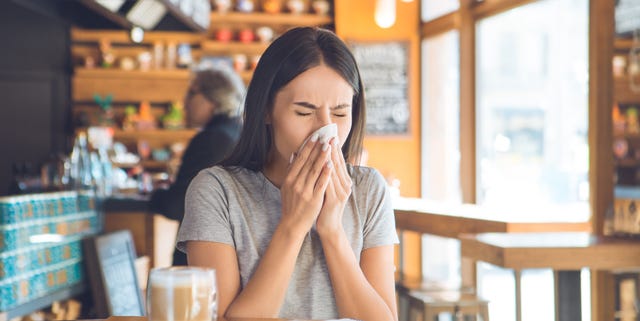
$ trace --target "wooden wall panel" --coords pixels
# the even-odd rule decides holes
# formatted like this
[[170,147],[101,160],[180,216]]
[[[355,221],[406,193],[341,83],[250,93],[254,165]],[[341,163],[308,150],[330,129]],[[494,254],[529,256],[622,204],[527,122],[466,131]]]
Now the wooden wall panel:
[[[612,0],[590,0],[589,44],[589,132],[588,136],[589,148],[589,168],[590,198],[592,214],[592,231],[597,234],[603,234],[604,217],[606,212],[613,203],[613,159],[611,154],[612,148],[612,129],[611,110],[613,102],[613,83],[612,68],[614,24],[614,5]],[[613,320],[615,308],[614,295],[615,291],[613,279],[610,273],[599,271],[595,271],[592,275],[592,289],[591,306],[592,320]]]
[[0,159],[0,196],[8,195],[12,177],[12,164],[31,163],[35,169],[53,153],[67,153],[69,147],[67,138],[70,84],[68,68],[69,60],[66,51],[70,43],[68,26],[59,20],[47,18],[23,5],[23,1],[0,1],[0,20],[2,24],[0,31],[0,41],[4,50],[0,50],[0,97],[2,104],[0,111],[0,143],[3,153]]
[[409,100],[411,117],[410,126],[410,134],[406,136],[366,136],[364,145],[368,152],[368,165],[376,168],[387,178],[396,178],[401,182],[400,191],[403,196],[420,197],[420,107],[420,72],[419,51],[420,47],[419,24],[419,0],[408,3],[397,1],[397,18],[395,23],[391,28],[383,29],[375,25],[374,14],[375,1],[363,1],[335,0],[335,18],[336,32],[343,40],[364,41],[404,40],[410,42],[410,67],[409,74],[411,87]]

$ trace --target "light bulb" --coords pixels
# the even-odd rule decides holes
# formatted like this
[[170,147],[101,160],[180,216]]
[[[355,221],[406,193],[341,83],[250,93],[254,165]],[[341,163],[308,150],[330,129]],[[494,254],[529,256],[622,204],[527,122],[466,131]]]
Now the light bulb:
[[385,29],[390,27],[394,25],[396,18],[396,5],[395,0],[376,0],[376,4],[374,16],[376,24],[380,27]]

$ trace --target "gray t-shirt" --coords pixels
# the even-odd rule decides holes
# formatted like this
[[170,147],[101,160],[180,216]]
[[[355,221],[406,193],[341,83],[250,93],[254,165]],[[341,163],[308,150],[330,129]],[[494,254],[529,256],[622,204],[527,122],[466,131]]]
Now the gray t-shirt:
[[[250,280],[267,248],[281,217],[281,193],[262,173],[242,168],[227,169],[215,166],[201,171],[192,181],[186,195],[185,215],[178,234],[177,248],[185,252],[185,243],[192,240],[216,242],[232,245],[236,250],[242,287]],[[353,182],[351,196],[345,208],[343,225],[358,262],[362,250],[374,247],[398,243],[391,201],[384,178],[373,168],[348,166]],[[279,317],[284,318],[329,319],[339,317],[320,238],[314,229],[306,237],[302,244]]]

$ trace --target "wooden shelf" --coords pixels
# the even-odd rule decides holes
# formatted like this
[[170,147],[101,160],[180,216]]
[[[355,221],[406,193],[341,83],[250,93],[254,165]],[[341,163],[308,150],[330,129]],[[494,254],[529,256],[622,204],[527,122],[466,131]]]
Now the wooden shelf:
[[269,44],[267,43],[254,42],[250,43],[234,42],[223,42],[210,40],[206,40],[201,43],[201,47],[203,54],[207,54],[211,53],[216,54],[238,54],[236,53],[245,54],[261,54],[265,51]]
[[[72,45],[71,54],[75,62],[83,63],[83,58],[88,56],[96,58],[100,56],[100,52],[97,44],[89,43],[80,43]],[[124,57],[130,57],[135,59],[140,54],[144,52],[152,52],[152,47],[144,45],[134,47],[126,45],[124,46],[112,46],[112,50],[115,56],[119,58]],[[191,48],[191,54],[194,60],[195,61],[199,61],[203,50]]]
[[140,162],[136,163],[113,163],[113,166],[121,168],[132,168],[137,166],[140,165],[146,169],[163,170],[167,168],[168,166],[168,161],[159,161],[151,159],[146,159],[148,160],[141,160]]
[[77,68],[73,78],[72,97],[74,102],[92,102],[95,94],[112,94],[115,102],[138,102],[146,100],[152,103],[164,103],[182,100],[187,90],[191,71],[182,69],[166,70],[154,70],[144,71],[136,70],[128,71],[117,69],[93,69]]
[[[614,77],[614,95],[615,100],[619,103],[634,103],[640,105],[640,92],[634,92],[631,88],[630,80],[629,76],[625,76],[621,77]],[[638,86],[640,86],[640,77],[638,77]]]
[[256,12],[249,13],[231,12],[223,14],[216,12],[212,12],[210,16],[211,18],[211,25],[226,24],[246,24],[251,25],[290,26],[319,26],[329,24],[333,21],[330,15],[311,14],[292,14],[286,13],[276,14],[272,14]]
[[631,48],[633,44],[633,40],[630,38],[615,38],[614,41],[614,50],[617,51],[626,51],[628,52]]
[[[71,28],[71,38],[73,43],[82,42],[90,42],[97,43],[103,39],[110,41],[113,44],[134,44],[130,39],[128,31],[89,30],[76,28]],[[145,32],[145,34],[141,44],[151,45],[155,42],[161,42],[166,43],[170,42],[181,43],[188,43],[192,45],[199,45],[201,41],[206,38],[206,34],[201,34],[189,32],[175,32],[153,31]]]
[[[85,113],[91,121],[97,120],[100,111],[94,101],[94,95],[113,94],[113,106],[118,116],[122,116],[125,104],[138,104],[142,101],[147,101],[154,106],[153,113],[157,117],[166,111],[160,107],[175,101],[182,101],[188,88],[191,71],[186,69],[134,70],[128,71],[117,68],[106,69],[77,67],[72,78],[72,98],[74,114]],[[250,60],[252,56],[261,55],[270,44],[259,42],[243,43],[238,41],[230,42],[221,42],[210,39],[208,33],[147,31],[141,43],[133,43],[127,30],[91,30],[72,28],[71,33],[72,44],[71,53],[74,64],[81,64],[85,57],[100,58],[99,43],[105,40],[110,42],[115,58],[128,57],[137,57],[140,53],[153,50],[153,44],[160,42],[165,46],[169,43],[185,43],[190,44],[195,62],[205,56],[232,56],[236,54],[246,54]],[[210,22],[209,31],[219,26],[229,26],[235,29],[249,27],[270,26],[277,35],[291,26],[321,26],[333,23],[332,15],[309,14],[292,14],[288,13],[270,14],[259,12],[246,13],[232,12],[224,14],[213,12],[209,14]],[[196,130],[170,130],[158,129],[143,131],[128,131],[116,130],[113,136],[115,140],[135,149],[139,141],[145,140],[151,149],[165,148],[176,142],[187,143],[196,134]],[[142,167],[166,170],[166,162],[142,161]],[[191,18],[185,20],[172,6],[168,6],[171,15],[184,23],[194,22]],[[247,70],[239,73],[245,84],[249,84],[253,76],[253,70]],[[205,31],[198,26],[189,25],[194,31]],[[165,5],[170,2],[162,0]]]
[[614,139],[626,139],[632,141],[636,141],[640,140],[640,134],[614,134]]
[[154,139],[180,141],[188,141],[196,134],[197,130],[193,129],[181,129],[177,130],[161,129],[154,129],[152,130],[135,130],[131,131],[115,130],[114,133],[114,140],[124,141],[150,140]]
[[186,69],[161,69],[139,70],[125,70],[114,68],[75,68],[75,76],[83,78],[98,78],[102,79],[115,78],[135,78],[142,79],[146,78],[159,79],[173,79],[188,80],[190,76],[190,71]]
[[[183,143],[186,148],[188,143],[197,132],[196,130],[190,129],[177,130],[159,129],[155,129],[153,130],[128,131],[118,130],[114,131],[114,141],[122,143],[129,147],[133,147],[133,151],[136,151],[138,142],[145,141],[151,149],[166,148],[175,143]],[[147,163],[142,166],[159,166],[156,164]]]
[[160,161],[149,159],[147,160],[143,160],[142,159],[141,164],[144,168],[149,169],[163,170],[167,169],[168,165],[168,161]]
[[632,159],[619,159],[615,161],[617,167],[639,167],[640,165],[640,160]]

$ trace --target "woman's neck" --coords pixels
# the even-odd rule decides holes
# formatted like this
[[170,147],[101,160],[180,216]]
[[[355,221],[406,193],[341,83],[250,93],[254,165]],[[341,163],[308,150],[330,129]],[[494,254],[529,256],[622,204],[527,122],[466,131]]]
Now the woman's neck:
[[272,161],[265,165],[262,171],[263,175],[274,185],[278,188],[280,188],[283,182],[287,172],[287,166],[280,164],[277,162]]

